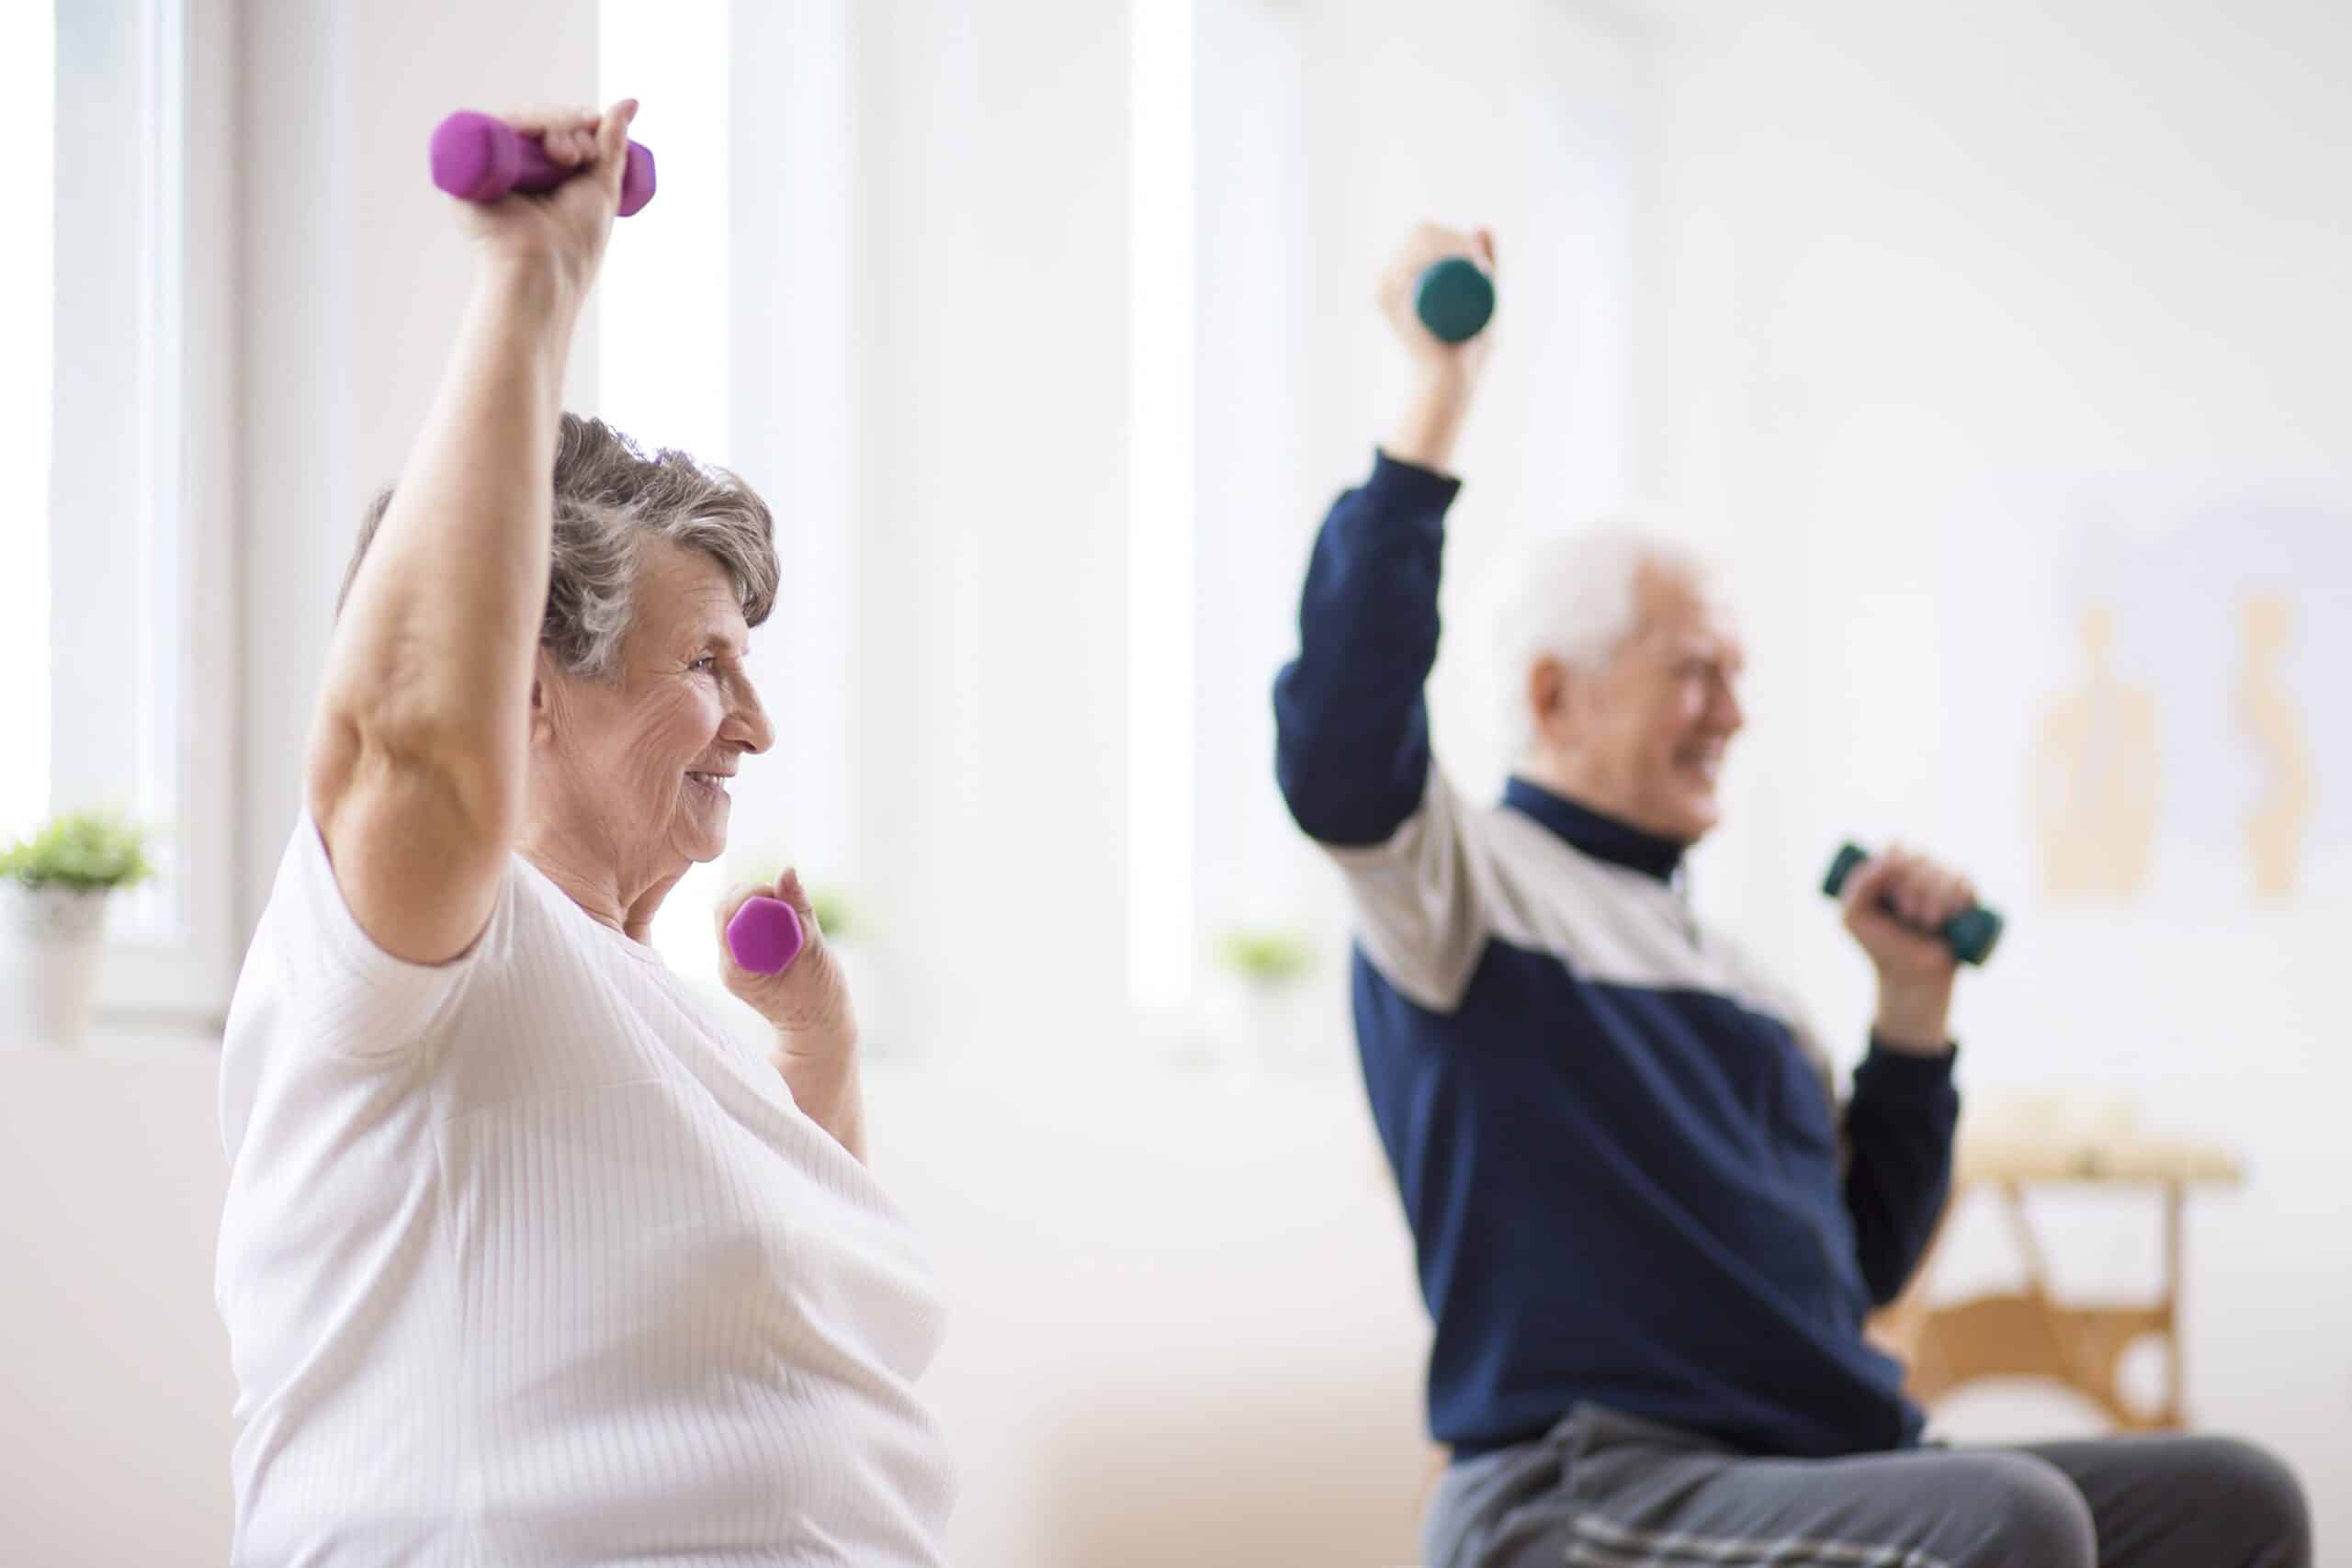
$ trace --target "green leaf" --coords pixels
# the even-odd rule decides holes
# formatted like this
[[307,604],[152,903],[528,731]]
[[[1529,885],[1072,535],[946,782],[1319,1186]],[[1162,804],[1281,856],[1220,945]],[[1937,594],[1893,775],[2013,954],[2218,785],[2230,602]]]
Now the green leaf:
[[1249,983],[1271,986],[1286,984],[1306,974],[1314,965],[1317,954],[1309,939],[1292,930],[1236,928],[1222,932],[1216,942],[1216,955],[1222,965]]
[[858,922],[848,897],[842,889],[831,887],[810,887],[808,891],[819,927],[828,939],[837,942],[848,938],[857,928]]

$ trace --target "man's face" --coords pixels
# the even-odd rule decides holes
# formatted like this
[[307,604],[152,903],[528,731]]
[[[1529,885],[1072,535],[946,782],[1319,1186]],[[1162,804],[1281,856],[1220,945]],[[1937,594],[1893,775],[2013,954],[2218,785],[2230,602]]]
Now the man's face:
[[1549,771],[1581,803],[1662,838],[1693,843],[1716,825],[1720,816],[1717,784],[1727,744],[1745,724],[1736,689],[1745,654],[1728,612],[1702,582],[1673,570],[1645,566],[1636,579],[1637,628],[1598,672],[1552,671],[1538,670],[1532,682],[1539,750],[1548,754]]

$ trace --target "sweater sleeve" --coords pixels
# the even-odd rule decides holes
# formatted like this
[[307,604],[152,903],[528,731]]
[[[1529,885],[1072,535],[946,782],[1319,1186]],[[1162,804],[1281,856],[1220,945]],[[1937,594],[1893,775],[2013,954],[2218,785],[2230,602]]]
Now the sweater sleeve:
[[1439,639],[1438,594],[1444,518],[1459,482],[1382,454],[1366,481],[1336,500],[1317,538],[1300,603],[1300,653],[1279,674],[1274,687],[1277,778],[1287,807],[1304,832],[1327,847],[1369,846],[1387,840],[1419,807],[1430,773],[1431,754],[1423,687],[1435,660]]
[[1439,636],[1437,604],[1444,513],[1458,488],[1457,481],[1381,456],[1367,481],[1335,502],[1317,537],[1302,597],[1299,655],[1279,674],[1274,690],[1278,783],[1295,819],[1327,852],[1347,879],[1362,952],[1374,967],[1404,995],[1426,1009],[1447,1013],[1460,1003],[1487,936],[1468,852],[1465,814],[1432,755],[1423,686],[1435,660]]
[[1860,1267],[1875,1303],[1883,1306],[1901,1293],[1936,1233],[1949,1201],[1959,1097],[1952,1079],[1956,1051],[1927,1058],[1889,1050],[1875,1042],[1854,1075],[1853,1091],[1845,1112],[1845,1133],[1849,1156],[1844,1192],[1856,1234]]

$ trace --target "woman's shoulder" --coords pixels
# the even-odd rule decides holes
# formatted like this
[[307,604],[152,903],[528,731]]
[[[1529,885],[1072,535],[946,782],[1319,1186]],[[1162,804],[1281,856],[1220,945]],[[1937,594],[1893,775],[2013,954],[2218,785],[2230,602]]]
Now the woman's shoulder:
[[[624,955],[609,950],[627,940],[598,926],[521,853],[511,854],[489,918],[467,949],[441,964],[417,964],[388,952],[368,933],[344,897],[316,821],[305,811],[295,824],[245,959],[231,1010],[231,1024],[255,1018],[297,1019],[302,1031],[341,1054],[377,1055],[410,1049],[443,1032],[476,1000],[535,984],[549,988],[575,982],[580,971],[608,967]],[[281,998],[290,1008],[263,1007]]]

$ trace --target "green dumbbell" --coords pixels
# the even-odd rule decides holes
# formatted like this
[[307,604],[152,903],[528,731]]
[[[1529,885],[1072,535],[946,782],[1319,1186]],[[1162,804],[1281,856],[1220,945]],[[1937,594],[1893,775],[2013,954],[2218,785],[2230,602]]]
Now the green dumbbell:
[[[1973,904],[1942,923],[1932,934],[1940,938],[1961,962],[1980,966],[1991,957],[2004,928],[2003,917],[1990,908]],[[1850,841],[1838,849],[1823,884],[1823,892],[1833,899],[1840,897],[1849,877],[1870,858],[1866,851]]]
[[1483,268],[1464,257],[1453,256],[1436,262],[1423,271],[1416,286],[1415,307],[1419,319],[1433,335],[1449,344],[1464,343],[1483,330],[1492,315],[1496,300],[1494,283]]

